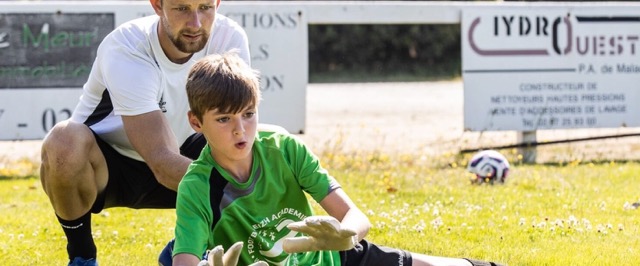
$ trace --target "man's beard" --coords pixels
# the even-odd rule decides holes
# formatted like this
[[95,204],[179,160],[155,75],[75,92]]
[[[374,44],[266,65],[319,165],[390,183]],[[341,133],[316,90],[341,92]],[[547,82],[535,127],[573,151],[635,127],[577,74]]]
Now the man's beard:
[[176,47],[176,48],[182,52],[187,53],[194,53],[199,51],[203,49],[205,46],[209,38],[209,36],[206,32],[202,31],[200,40],[196,42],[187,42],[183,41],[178,37],[182,35],[183,31],[180,31],[177,36],[175,36],[169,35],[169,37],[172,42]]
[[[207,42],[209,38],[209,33],[201,29],[201,39],[197,42],[186,42],[182,41],[179,37],[186,31],[184,30],[179,31],[177,35],[173,35],[171,29],[170,24],[164,16],[163,19],[162,24],[168,37],[174,45],[178,50],[184,53],[194,53],[199,51],[203,49]],[[199,31],[195,33],[200,33]]]

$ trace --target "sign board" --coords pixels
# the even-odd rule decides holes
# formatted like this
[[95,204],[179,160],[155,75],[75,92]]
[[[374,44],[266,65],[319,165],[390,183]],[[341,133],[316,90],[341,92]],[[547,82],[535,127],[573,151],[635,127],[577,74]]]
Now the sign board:
[[99,43],[114,27],[114,13],[61,13],[52,11],[39,13],[0,13],[0,76],[0,139],[6,140],[19,139],[35,139],[42,138],[55,122],[68,118],[77,102],[81,87],[87,79]]
[[308,83],[308,48],[307,15],[305,10],[296,5],[278,6],[265,3],[254,3],[251,7],[235,5],[231,6],[223,0],[219,12],[236,21],[245,29],[249,37],[252,66],[261,72],[261,88],[263,100],[260,107],[260,121],[264,123],[273,123],[284,127],[292,133],[304,133],[306,106],[306,87]]
[[[68,118],[78,102],[82,86],[87,79],[98,46],[101,40],[118,25],[134,18],[154,14],[148,2],[111,2],[107,3],[87,2],[76,2],[72,4],[22,3],[0,3],[0,82],[0,140],[42,139],[55,123]],[[252,57],[252,66],[261,72],[263,102],[260,107],[261,122],[280,125],[294,133],[304,132],[306,109],[306,86],[308,82],[308,48],[306,12],[298,7],[291,5],[269,5],[261,6],[224,2],[219,11],[240,23],[248,33]]]
[[640,10],[637,6],[631,7],[599,6],[595,7],[531,6],[483,7],[464,9],[461,23],[462,41],[464,96],[464,130],[477,131],[492,131],[505,130],[532,131],[540,129],[558,129],[596,127],[635,127],[640,125],[640,45]]

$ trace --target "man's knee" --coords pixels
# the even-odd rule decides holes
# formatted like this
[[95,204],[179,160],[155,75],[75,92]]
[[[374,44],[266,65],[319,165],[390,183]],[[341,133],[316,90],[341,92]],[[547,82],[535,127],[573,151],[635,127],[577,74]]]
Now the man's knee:
[[75,171],[88,162],[89,154],[92,145],[96,145],[92,132],[84,125],[65,121],[55,125],[43,140],[41,151],[41,162],[42,166],[41,173],[43,179],[48,179],[55,178],[62,172]]

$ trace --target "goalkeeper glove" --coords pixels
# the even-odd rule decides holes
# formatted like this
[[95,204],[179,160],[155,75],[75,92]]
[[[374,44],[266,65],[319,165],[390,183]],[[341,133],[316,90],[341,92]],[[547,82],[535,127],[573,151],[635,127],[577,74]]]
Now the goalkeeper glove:
[[334,251],[348,250],[354,248],[358,240],[356,232],[350,229],[341,228],[340,222],[332,216],[311,216],[299,222],[290,223],[287,227],[291,230],[306,234],[307,236],[294,237],[285,239],[283,244],[284,251],[288,253],[295,253],[311,251],[328,250],[336,250]]
[[[243,246],[243,242],[240,241],[233,244],[225,254],[224,248],[219,245],[210,250],[206,252],[206,260],[202,260],[197,266],[237,266],[239,259]],[[257,262],[248,266],[268,266],[268,264],[262,261]]]

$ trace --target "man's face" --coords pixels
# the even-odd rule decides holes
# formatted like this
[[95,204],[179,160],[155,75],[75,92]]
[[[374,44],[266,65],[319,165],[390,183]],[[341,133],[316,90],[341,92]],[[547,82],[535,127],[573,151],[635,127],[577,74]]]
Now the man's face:
[[194,53],[203,49],[207,42],[212,29],[217,7],[218,0],[162,0],[161,13],[160,12],[162,30],[178,51],[188,54]]

